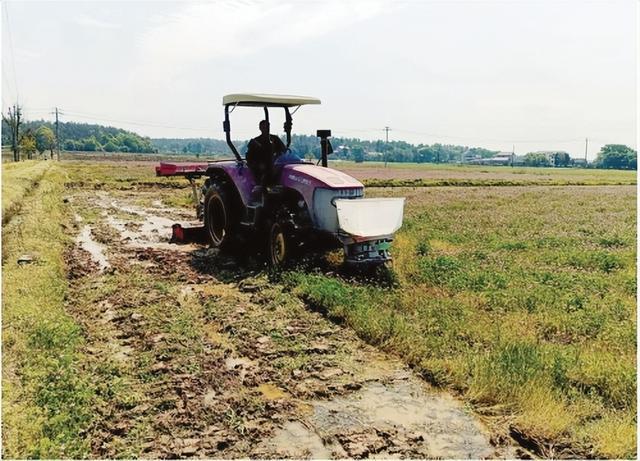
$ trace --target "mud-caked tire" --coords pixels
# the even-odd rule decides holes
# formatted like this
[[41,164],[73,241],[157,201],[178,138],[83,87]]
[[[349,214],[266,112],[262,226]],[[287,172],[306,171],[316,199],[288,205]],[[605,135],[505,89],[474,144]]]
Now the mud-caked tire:
[[267,262],[271,268],[283,268],[290,262],[293,250],[293,241],[283,225],[277,221],[268,221],[267,224],[267,252],[266,250]]
[[237,236],[236,234],[238,225],[237,212],[233,207],[232,198],[229,191],[217,184],[213,184],[209,188],[204,198],[204,222],[206,231],[209,241],[213,247],[222,249],[228,247]]

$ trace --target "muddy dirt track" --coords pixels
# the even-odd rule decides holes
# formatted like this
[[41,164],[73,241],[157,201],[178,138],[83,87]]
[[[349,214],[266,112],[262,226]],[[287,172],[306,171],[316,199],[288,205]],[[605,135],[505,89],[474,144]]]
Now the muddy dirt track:
[[204,246],[168,244],[172,223],[194,224],[191,210],[168,208],[157,191],[88,191],[77,189],[67,197],[75,220],[76,246],[67,256],[72,289],[67,308],[84,330],[89,371],[96,377],[99,399],[96,422],[87,433],[94,457],[180,458],[185,457],[250,458],[390,458],[474,458],[522,456],[522,451],[496,446],[487,429],[454,398],[433,389],[396,360],[363,343],[350,330],[334,324],[270,281],[262,271],[239,267],[233,259]]

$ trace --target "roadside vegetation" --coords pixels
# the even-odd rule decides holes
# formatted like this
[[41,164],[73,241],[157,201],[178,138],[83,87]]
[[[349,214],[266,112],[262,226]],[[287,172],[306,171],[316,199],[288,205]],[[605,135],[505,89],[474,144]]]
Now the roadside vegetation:
[[18,219],[12,220],[3,228],[3,268],[2,283],[3,305],[2,403],[3,415],[3,455],[9,458],[83,458],[88,452],[89,441],[80,436],[91,420],[91,393],[90,378],[79,366],[82,362],[79,350],[83,340],[80,328],[65,311],[65,299],[68,289],[64,258],[65,247],[70,242],[62,224],[69,222],[62,204],[66,176],[62,168],[43,163],[30,165],[24,163],[3,170],[3,213],[5,209],[4,199],[11,193],[13,198],[10,203],[18,203],[21,192],[29,188],[45,167],[49,169],[32,193],[24,199]]
[[288,286],[297,294],[330,317],[355,329],[362,338],[402,357],[435,384],[456,390],[480,413],[492,417],[493,424],[508,426],[510,432],[545,456],[570,455],[582,457],[631,458],[636,456],[636,192],[633,186],[592,187],[369,189],[369,196],[407,196],[405,223],[395,239],[391,290],[375,281],[365,282],[305,271],[284,274]]

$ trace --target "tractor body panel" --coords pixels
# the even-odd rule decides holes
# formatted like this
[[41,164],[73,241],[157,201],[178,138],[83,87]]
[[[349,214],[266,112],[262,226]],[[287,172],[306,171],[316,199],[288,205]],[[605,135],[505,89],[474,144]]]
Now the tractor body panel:
[[211,177],[217,173],[222,172],[226,174],[235,187],[244,205],[246,206],[250,203],[251,197],[251,193],[256,184],[254,176],[250,169],[245,164],[239,163],[233,160],[223,161],[210,165],[207,171],[207,175]]
[[310,164],[292,164],[284,165],[280,174],[280,182],[284,187],[297,191],[302,197],[310,214],[313,227],[319,230],[334,233],[338,231],[336,209],[333,200],[340,198],[351,198],[362,197],[364,186],[356,179],[340,171]]
[[[334,233],[338,231],[336,206],[331,200],[362,197],[364,186],[356,179],[340,171],[311,164],[297,162],[283,165],[276,165],[275,170],[280,175],[276,184],[288,189],[296,191],[302,198],[311,215],[313,227],[322,230]],[[251,203],[251,195],[256,182],[251,171],[246,165],[233,161],[213,163],[206,172],[210,177],[218,172],[224,172],[236,188],[245,208]]]

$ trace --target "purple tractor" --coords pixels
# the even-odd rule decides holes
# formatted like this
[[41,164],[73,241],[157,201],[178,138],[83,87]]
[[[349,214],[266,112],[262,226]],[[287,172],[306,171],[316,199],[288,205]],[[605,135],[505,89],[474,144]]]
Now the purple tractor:
[[[342,244],[346,264],[381,264],[391,259],[389,251],[393,235],[402,225],[404,198],[364,198],[364,186],[356,179],[340,171],[327,167],[327,157],[332,151],[329,130],[318,130],[321,146],[321,158],[317,165],[303,160],[290,151],[292,115],[301,105],[320,104],[320,100],[311,97],[257,94],[232,94],[223,97],[225,116],[223,126],[227,142],[236,159],[189,164],[161,163],[155,172],[161,176],[183,175],[191,181],[198,206],[198,216],[202,218],[209,241],[215,247],[222,248],[239,239],[253,241],[266,239],[267,259],[272,266],[282,266],[300,249],[314,240],[325,237]],[[261,107],[268,122],[270,108],[283,108],[285,117],[286,152],[275,159],[273,167],[273,180],[263,187],[257,184],[253,173],[232,142],[229,115],[237,107]],[[202,176],[206,178],[200,192],[195,186],[194,179]]]

